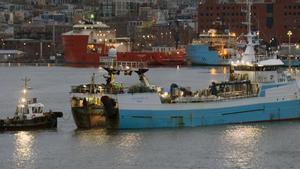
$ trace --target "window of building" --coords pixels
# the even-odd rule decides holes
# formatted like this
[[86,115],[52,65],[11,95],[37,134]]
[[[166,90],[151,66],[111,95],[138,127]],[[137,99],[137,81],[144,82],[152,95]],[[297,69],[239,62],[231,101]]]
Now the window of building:
[[267,13],[273,13],[273,4],[267,4],[266,7]]
[[273,18],[271,17],[267,17],[266,24],[267,27],[271,29],[273,26]]

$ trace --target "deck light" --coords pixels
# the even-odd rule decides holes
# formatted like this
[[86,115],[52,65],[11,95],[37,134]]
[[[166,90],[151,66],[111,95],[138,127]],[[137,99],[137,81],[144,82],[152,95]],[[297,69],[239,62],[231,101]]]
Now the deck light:
[[25,98],[21,98],[21,102],[25,103],[26,101],[26,99]]

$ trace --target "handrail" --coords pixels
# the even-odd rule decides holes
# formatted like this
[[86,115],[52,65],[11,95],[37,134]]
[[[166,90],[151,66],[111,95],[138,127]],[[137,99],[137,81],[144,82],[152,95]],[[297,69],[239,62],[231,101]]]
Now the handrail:
[[189,98],[183,98],[174,100],[173,99],[171,103],[183,103],[200,102],[207,102],[222,101],[233,100],[237,99],[248,98],[256,97],[259,95],[255,94],[250,94],[248,95],[235,96],[225,97],[220,97],[210,98],[206,97],[206,98],[197,97],[191,98],[193,97]]
[[118,61],[118,60],[114,58],[110,58],[106,57],[107,58],[102,57],[101,59],[100,57],[100,66],[104,68],[112,68],[114,69],[123,71],[130,70],[147,69],[148,67],[147,63],[146,62],[138,61]]

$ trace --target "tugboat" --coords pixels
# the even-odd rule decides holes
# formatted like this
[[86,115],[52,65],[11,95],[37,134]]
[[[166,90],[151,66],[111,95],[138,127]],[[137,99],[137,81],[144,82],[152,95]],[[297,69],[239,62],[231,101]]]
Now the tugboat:
[[4,119],[0,119],[0,131],[18,131],[27,130],[48,129],[52,129],[57,127],[57,118],[59,118],[63,116],[63,112],[52,112],[51,109],[48,113],[44,111],[44,106],[43,104],[38,102],[36,98],[29,99],[27,96],[28,96],[28,83],[30,79],[26,78],[24,80],[24,87],[22,91],[22,96],[19,100],[17,105],[16,108],[15,116],[11,118]]

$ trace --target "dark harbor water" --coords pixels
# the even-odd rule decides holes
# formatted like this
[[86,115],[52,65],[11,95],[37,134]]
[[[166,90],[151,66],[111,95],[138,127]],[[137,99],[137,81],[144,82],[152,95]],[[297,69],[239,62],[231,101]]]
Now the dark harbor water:
[[[77,130],[72,118],[69,105],[69,96],[70,86],[89,81],[91,74],[95,72],[98,76],[97,80],[102,79],[105,72],[99,69],[89,68],[43,67],[0,67],[0,117],[5,118],[12,115],[15,110],[15,105],[20,94],[20,90],[23,84],[21,80],[26,76],[31,78],[30,85],[31,89],[30,93],[46,105],[46,109],[51,109],[64,112],[64,119],[59,119],[57,131],[14,132],[0,133],[0,169],[77,169],[165,169],[230,168],[267,168],[271,169],[300,168],[300,121],[219,126],[196,128],[139,130],[109,131],[104,129],[82,130]],[[207,87],[214,80],[220,81],[227,77],[222,68],[217,69],[205,68],[183,68],[179,70],[172,68],[155,68],[146,73],[150,81],[154,84],[160,85],[167,89],[172,82],[185,86],[190,86],[194,89]],[[119,80],[129,84],[137,83],[137,77],[120,76]]]

